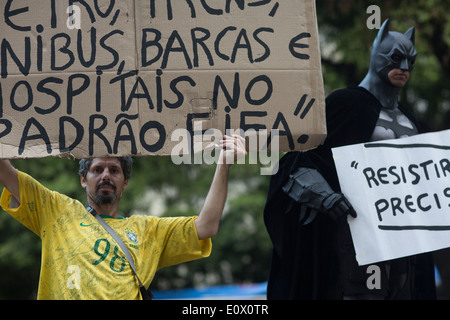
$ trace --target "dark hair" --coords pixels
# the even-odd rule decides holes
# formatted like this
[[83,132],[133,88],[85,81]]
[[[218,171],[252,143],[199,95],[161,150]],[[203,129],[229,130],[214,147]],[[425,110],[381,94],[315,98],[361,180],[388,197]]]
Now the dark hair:
[[[124,176],[125,179],[129,179],[131,175],[133,161],[133,157],[118,157],[117,159],[120,161],[122,169]],[[92,158],[87,158],[85,159],[81,159],[79,162],[79,169],[78,171],[79,175],[83,175],[84,178],[86,178],[87,173],[90,167],[92,162]]]

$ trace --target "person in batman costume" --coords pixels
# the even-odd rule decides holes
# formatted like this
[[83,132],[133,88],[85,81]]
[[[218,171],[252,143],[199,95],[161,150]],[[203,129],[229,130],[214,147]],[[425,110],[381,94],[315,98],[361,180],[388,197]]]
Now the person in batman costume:
[[423,254],[377,263],[380,273],[381,287],[373,288],[367,284],[372,273],[368,270],[368,266],[358,266],[347,220],[348,215],[356,218],[357,214],[347,200],[341,193],[331,149],[335,147],[385,139],[400,138],[418,133],[418,125],[414,116],[398,102],[399,91],[406,83],[412,70],[417,53],[414,46],[414,26],[403,34],[389,30],[389,20],[385,20],[374,41],[371,53],[369,71],[359,86],[334,91],[326,99],[326,117],[328,134],[322,146],[307,152],[290,152],[280,159],[278,173],[271,177],[264,213],[264,221],[274,247],[271,264],[267,292],[267,299],[435,299],[434,267],[430,254]]

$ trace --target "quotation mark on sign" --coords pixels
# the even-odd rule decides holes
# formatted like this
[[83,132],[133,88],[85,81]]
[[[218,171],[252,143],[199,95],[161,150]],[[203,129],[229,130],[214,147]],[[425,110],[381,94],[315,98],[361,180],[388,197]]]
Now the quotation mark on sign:
[[308,95],[306,94],[304,94],[301,98],[294,112],[295,117],[296,116],[302,111],[302,112],[300,115],[300,119],[304,119],[312,107],[315,101],[315,98],[312,98],[308,103],[304,109],[303,108],[304,104],[305,105]]
[[351,166],[352,168],[357,169],[358,163],[356,161],[352,161]]
[[279,5],[278,1],[274,6],[270,13],[269,14],[270,17],[274,17],[279,6]]
[[[315,98],[310,99],[306,106],[305,105],[308,95],[304,94],[301,98],[294,112],[294,115],[297,116],[299,115],[300,111],[302,111],[300,115],[300,119],[304,119],[312,107],[315,101]],[[309,139],[308,135],[305,134],[300,136],[297,140],[297,142],[301,144],[305,144]]]
[[[294,113],[295,116],[298,116],[301,111],[300,118],[300,119],[304,119],[312,107],[315,101],[315,98],[310,99],[306,106],[305,106],[308,95],[304,94],[299,101],[295,110]],[[300,136],[297,140],[297,142],[301,144],[305,144],[309,139],[308,135],[305,134]]]

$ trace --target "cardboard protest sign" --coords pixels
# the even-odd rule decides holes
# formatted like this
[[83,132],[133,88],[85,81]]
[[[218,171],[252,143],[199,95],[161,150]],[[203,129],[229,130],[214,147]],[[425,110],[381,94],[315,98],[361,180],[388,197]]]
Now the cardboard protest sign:
[[[172,136],[176,130],[185,130],[190,138],[195,134],[202,134],[208,129],[218,130],[223,136],[229,128],[257,134],[261,131],[279,130],[279,151],[312,149],[322,142],[326,134],[323,86],[314,0],[285,0],[281,1],[241,0],[211,1],[171,0],[103,0],[5,0],[0,3],[0,74],[0,158],[17,158],[59,156],[85,157],[109,155],[168,155],[179,142],[180,135]],[[265,145],[270,146],[274,136],[269,134]]]
[[400,139],[348,146],[332,149],[342,191],[349,200],[359,215],[355,218],[348,218],[356,253],[358,264],[363,265],[435,250],[450,246],[450,130],[426,134]]

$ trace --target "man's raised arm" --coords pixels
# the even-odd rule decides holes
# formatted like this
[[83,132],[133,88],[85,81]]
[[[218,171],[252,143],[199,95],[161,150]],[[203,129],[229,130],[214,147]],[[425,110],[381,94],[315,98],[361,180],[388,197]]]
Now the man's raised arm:
[[227,195],[229,166],[230,166],[231,162],[235,162],[246,154],[245,143],[245,139],[237,135],[231,136],[233,137],[225,136],[218,147],[223,149],[216,170],[211,186],[198,218],[195,220],[195,224],[199,240],[210,238],[216,235],[225,204]]
[[0,160],[0,184],[4,186],[5,188],[9,190],[13,197],[11,200],[10,208],[17,208],[20,204],[20,197],[18,181],[17,176],[17,170],[13,166],[9,160]]

